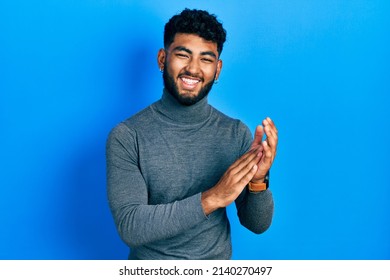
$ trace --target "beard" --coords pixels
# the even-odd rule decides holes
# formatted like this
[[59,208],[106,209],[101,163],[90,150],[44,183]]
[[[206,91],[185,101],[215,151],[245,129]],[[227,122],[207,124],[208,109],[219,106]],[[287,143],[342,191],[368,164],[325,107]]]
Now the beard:
[[[193,96],[189,96],[182,94],[180,94],[176,83],[175,82],[174,78],[168,73],[167,68],[169,68],[165,65],[163,72],[163,77],[164,85],[167,91],[181,104],[186,106],[190,106],[195,104],[207,96],[210,91],[211,90],[214,83],[215,75],[214,76],[213,80],[205,85],[201,88],[197,95]],[[194,76],[187,72],[183,74],[190,76],[194,77]]]

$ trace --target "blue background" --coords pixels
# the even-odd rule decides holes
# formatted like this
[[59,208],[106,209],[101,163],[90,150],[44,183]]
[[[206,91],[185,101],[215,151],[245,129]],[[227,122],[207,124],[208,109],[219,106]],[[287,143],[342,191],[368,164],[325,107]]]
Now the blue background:
[[16,0],[0,2],[0,202],[0,259],[126,259],[128,251],[118,236],[107,204],[105,178],[105,142],[108,133],[113,126],[161,97],[162,82],[156,61],[157,50],[162,46],[163,26],[170,17],[185,7],[207,9],[218,16],[228,31],[228,40],[222,54],[224,65],[219,84],[214,87],[209,99],[211,104],[229,115],[243,120],[252,130],[267,116],[272,117],[278,126],[280,136],[278,154],[272,170],[271,186],[276,204],[274,220],[270,229],[258,237],[237,224],[234,207],[228,207],[232,225],[234,259],[390,259],[390,193],[389,189],[390,97],[390,1],[274,1],[177,1],[129,1],[119,0],[37,1]]

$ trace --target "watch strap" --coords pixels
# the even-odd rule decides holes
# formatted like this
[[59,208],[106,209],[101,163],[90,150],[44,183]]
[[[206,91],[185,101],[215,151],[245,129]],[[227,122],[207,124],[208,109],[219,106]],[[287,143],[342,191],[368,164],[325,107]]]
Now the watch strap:
[[254,192],[258,192],[265,191],[269,186],[269,173],[267,173],[264,179],[264,182],[260,183],[256,183],[250,182],[248,183],[249,191]]

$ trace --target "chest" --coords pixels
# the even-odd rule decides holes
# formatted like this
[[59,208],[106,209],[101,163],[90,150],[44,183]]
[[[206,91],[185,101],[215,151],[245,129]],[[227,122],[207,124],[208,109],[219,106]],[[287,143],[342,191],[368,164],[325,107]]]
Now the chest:
[[235,160],[239,155],[237,140],[235,136],[235,132],[228,128],[217,128],[211,129],[207,128],[189,129],[165,129],[159,129],[152,134],[148,133],[141,133],[139,136],[139,165],[142,174],[148,187],[149,199],[150,204],[167,203],[190,196],[208,189],[215,185],[226,170]]

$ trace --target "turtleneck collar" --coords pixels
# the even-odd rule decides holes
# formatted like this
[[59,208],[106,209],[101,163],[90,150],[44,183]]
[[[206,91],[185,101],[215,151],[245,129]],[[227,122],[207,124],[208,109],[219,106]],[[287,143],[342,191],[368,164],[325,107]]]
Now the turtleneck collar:
[[201,123],[207,120],[211,113],[211,107],[208,103],[207,96],[193,105],[187,106],[180,103],[164,88],[162,98],[154,104],[154,107],[161,117],[167,121],[176,123],[181,124],[194,124]]

